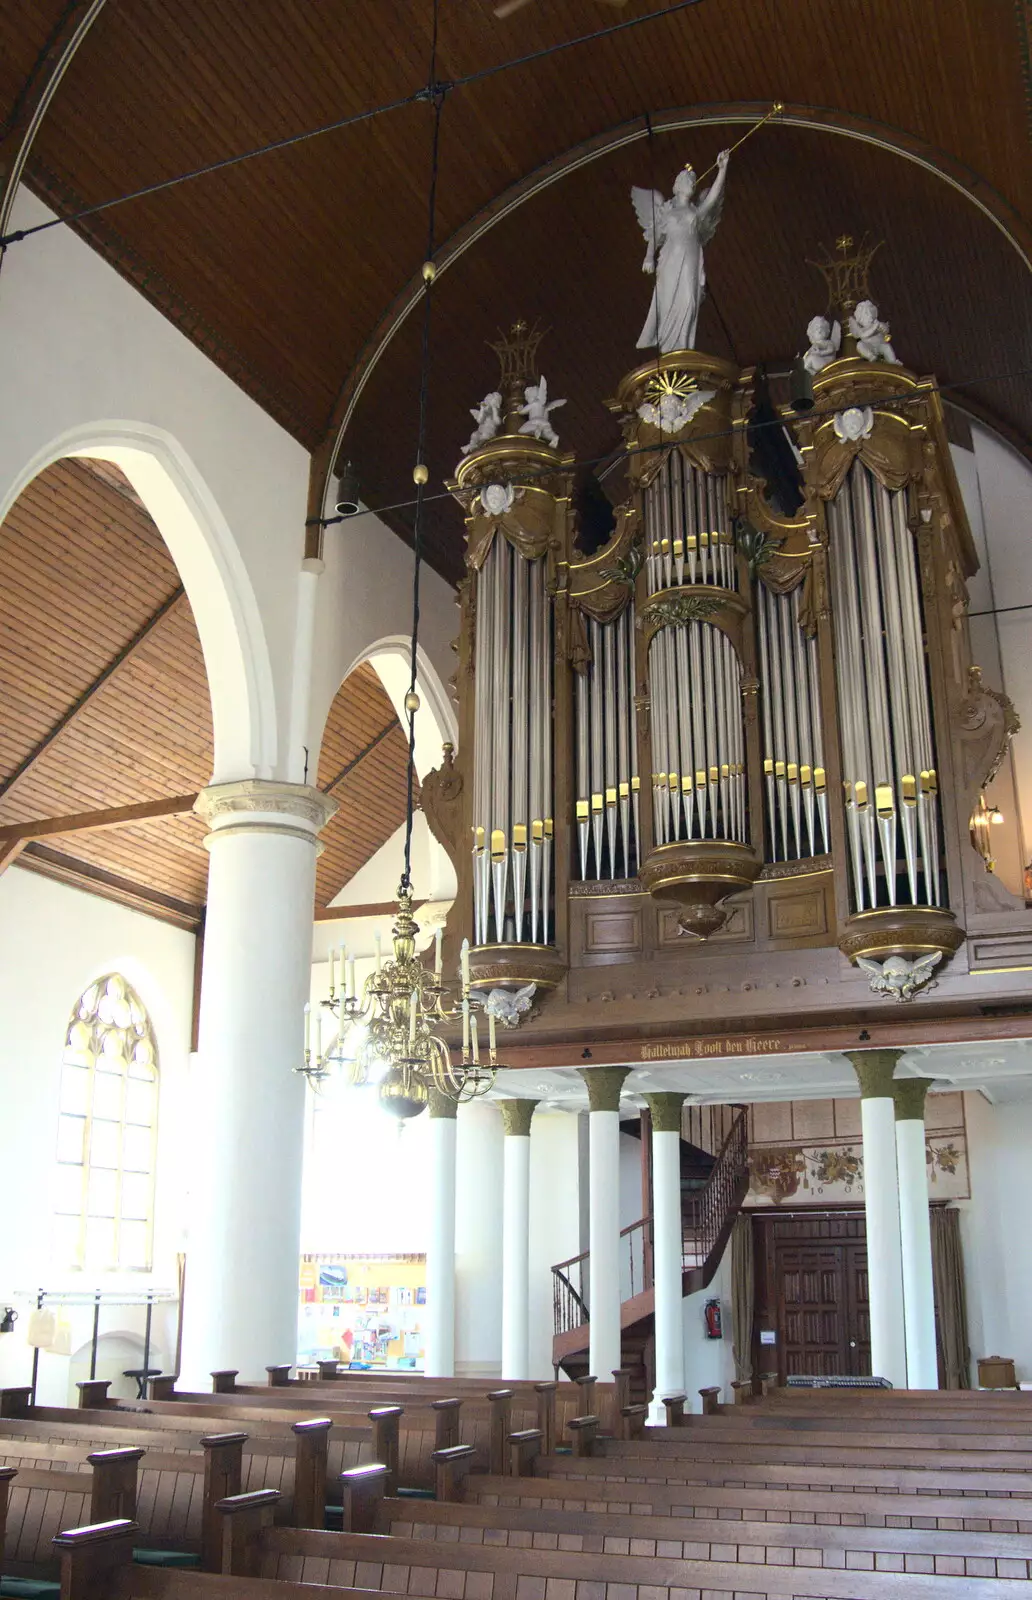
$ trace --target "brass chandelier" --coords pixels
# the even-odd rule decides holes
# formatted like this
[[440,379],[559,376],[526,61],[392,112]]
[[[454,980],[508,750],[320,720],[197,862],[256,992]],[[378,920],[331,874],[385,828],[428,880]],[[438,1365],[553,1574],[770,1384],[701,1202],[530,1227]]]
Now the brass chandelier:
[[[342,951],[338,983],[334,978],[334,957],[331,952],[329,996],[320,1003],[336,1022],[334,1038],[323,1048],[322,1013],[317,1014],[314,1038],[310,1011],[307,1006],[304,1065],[297,1069],[317,1091],[338,1071],[354,1087],[375,1086],[381,1107],[401,1121],[419,1115],[428,1104],[433,1089],[461,1103],[486,1093],[492,1086],[498,1069],[495,1015],[488,1011],[489,1039],[486,1062],[481,1062],[477,1012],[485,1003],[469,991],[468,940],[463,940],[458,1003],[452,1005],[442,972],[440,930],[435,940],[435,959],[432,972],[415,953],[418,926],[413,915],[411,888],[402,880],[393,932],[393,957],[382,961],[378,946],[375,970],[365,979],[360,997],[355,983],[355,961]],[[439,1029],[462,1018],[462,1058],[457,1065]]]

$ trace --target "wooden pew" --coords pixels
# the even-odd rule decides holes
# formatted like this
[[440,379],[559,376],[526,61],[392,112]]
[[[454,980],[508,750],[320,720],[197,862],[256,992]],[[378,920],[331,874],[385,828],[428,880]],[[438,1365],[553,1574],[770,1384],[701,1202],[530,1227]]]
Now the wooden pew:
[[1032,1506],[1007,1498],[940,1495],[857,1488],[846,1497],[835,1489],[784,1488],[757,1483],[742,1485],[609,1481],[595,1476],[590,1480],[539,1476],[520,1480],[475,1476],[466,1481],[466,1503],[648,1517],[725,1517],[729,1520],[818,1521],[830,1525],[856,1520],[877,1527],[932,1527],[960,1531],[1032,1534]]
[[779,1488],[829,1489],[849,1495],[858,1490],[954,1495],[976,1497],[985,1495],[1022,1500],[1032,1499],[1032,1474],[1012,1472],[938,1470],[933,1466],[919,1468],[872,1466],[784,1463],[776,1459],[758,1462],[692,1460],[686,1457],[657,1460],[642,1456],[619,1461],[611,1458],[579,1459],[555,1456],[537,1464],[538,1474],[548,1477],[666,1484],[688,1486],[698,1483],[716,1485],[767,1485]]
[[[1032,1591],[1027,1580],[980,1575],[956,1567],[970,1557],[930,1555],[904,1577],[892,1570],[846,1569],[845,1551],[809,1550],[812,1561],[789,1565],[784,1544],[698,1543],[711,1554],[704,1558],[682,1540],[667,1555],[628,1549],[559,1548],[558,1534],[529,1535],[530,1543],[496,1543],[286,1530],[272,1526],[271,1508],[246,1503],[252,1497],[240,1497],[239,1502],[223,1502],[219,1508],[227,1523],[224,1544],[224,1569],[236,1574],[320,1584],[354,1585],[389,1593],[429,1593],[478,1600],[530,1600],[530,1596],[590,1595],[602,1600],[623,1600],[644,1590],[650,1600],[683,1600],[684,1595],[769,1597],[773,1600],[818,1597],[822,1600],[991,1600],[1026,1600]],[[869,1552],[872,1569],[877,1553],[892,1560],[898,1551]]]
[[832,1524],[740,1519],[733,1522],[716,1516],[683,1519],[491,1506],[384,1500],[369,1531],[410,1539],[427,1538],[500,1547],[525,1545],[528,1533],[534,1547],[598,1553],[620,1550],[632,1554],[713,1561],[727,1558],[728,1545],[751,1551],[764,1548],[767,1561],[796,1566],[808,1564],[894,1572],[952,1570],[957,1576],[1032,1578],[1032,1545],[1026,1535],[871,1525],[866,1522]]
[[[251,1577],[245,1579],[208,1573],[146,1568],[133,1564],[131,1553],[139,1531],[133,1522],[122,1519],[94,1526],[89,1525],[59,1533],[53,1541],[60,1564],[60,1600],[313,1600],[312,1585]],[[322,1585],[316,1600],[369,1600],[368,1592],[332,1585]]]

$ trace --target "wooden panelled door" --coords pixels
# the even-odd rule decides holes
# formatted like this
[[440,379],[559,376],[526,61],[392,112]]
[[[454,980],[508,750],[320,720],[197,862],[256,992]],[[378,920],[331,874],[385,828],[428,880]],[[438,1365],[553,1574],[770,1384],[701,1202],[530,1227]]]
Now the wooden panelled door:
[[757,1351],[760,1371],[776,1368],[782,1381],[790,1375],[855,1376],[870,1374],[870,1336],[865,1231],[863,1214],[822,1215],[755,1213],[757,1341],[761,1330],[775,1331],[775,1348],[760,1346]]

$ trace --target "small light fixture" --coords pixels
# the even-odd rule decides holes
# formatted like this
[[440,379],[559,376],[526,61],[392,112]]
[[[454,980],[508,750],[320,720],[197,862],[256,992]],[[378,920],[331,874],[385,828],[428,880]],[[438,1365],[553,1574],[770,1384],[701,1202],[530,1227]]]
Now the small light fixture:
[[814,409],[815,399],[812,376],[804,364],[803,357],[797,355],[792,366],[790,380],[790,405],[794,412],[806,413]]
[[18,1314],[12,1307],[8,1306],[4,1308],[2,1319],[0,1319],[0,1334],[9,1333],[14,1332],[14,1324],[17,1319]]
[[359,510],[358,478],[353,465],[350,461],[346,461],[338,477],[338,486],[335,507],[336,514],[342,517],[350,517],[356,515]]
[[988,808],[989,820],[992,825],[1002,825],[1004,821],[1003,813],[995,803],[990,802]]

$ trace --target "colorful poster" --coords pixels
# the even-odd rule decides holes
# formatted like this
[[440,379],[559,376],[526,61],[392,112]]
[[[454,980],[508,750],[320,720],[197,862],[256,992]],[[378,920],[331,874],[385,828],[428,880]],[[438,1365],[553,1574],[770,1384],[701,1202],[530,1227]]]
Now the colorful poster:
[[416,1308],[425,1305],[425,1257],[413,1255],[347,1256],[302,1257],[299,1274],[299,1320],[297,1364],[303,1366],[334,1358],[345,1364],[418,1370],[422,1369],[424,1312]]

